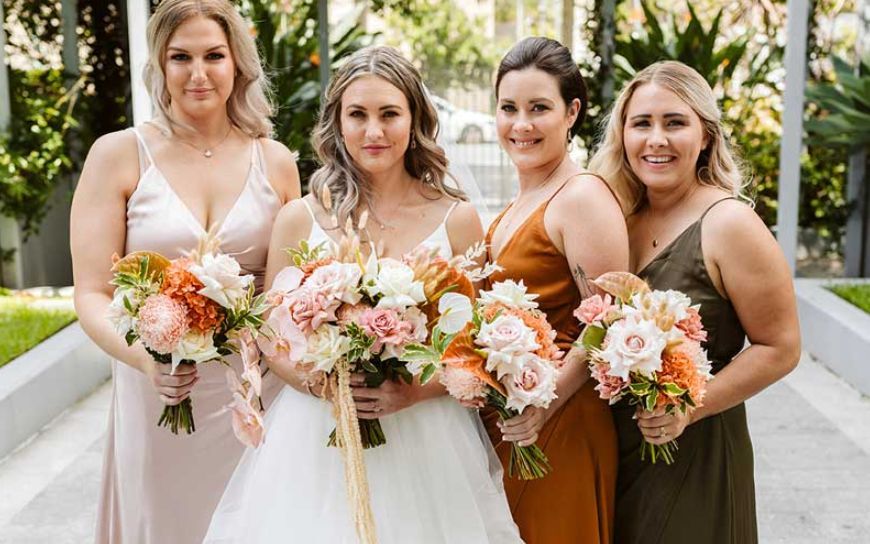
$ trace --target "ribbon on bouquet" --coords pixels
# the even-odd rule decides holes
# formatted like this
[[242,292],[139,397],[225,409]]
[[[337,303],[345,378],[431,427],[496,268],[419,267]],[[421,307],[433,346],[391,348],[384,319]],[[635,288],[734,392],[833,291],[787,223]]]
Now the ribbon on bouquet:
[[346,490],[358,538],[361,544],[377,544],[374,519],[371,507],[369,490],[358,419],[350,385],[350,365],[344,357],[336,363],[337,385],[334,397],[334,414],[336,421],[336,430],[337,444],[341,450],[345,469]]

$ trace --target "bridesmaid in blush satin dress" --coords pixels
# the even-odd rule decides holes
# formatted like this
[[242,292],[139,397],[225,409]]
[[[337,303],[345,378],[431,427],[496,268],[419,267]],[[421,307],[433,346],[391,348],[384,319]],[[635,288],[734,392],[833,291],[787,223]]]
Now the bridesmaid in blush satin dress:
[[587,104],[584,82],[566,47],[546,38],[529,38],[516,44],[501,62],[496,80],[497,126],[500,141],[518,169],[520,192],[492,224],[486,237],[491,259],[503,268],[486,280],[488,284],[507,279],[522,280],[556,331],[558,345],[568,353],[556,386],[557,399],[546,410],[529,407],[519,416],[501,423],[493,413],[485,413],[489,431],[503,464],[508,464],[512,441],[525,446],[536,442],[548,457],[553,471],[542,479],[523,481],[506,477],[505,484],[511,510],[524,541],[531,544],[608,543],[612,541],[617,460],[616,436],[607,403],[599,399],[589,375],[582,350],[570,348],[581,329],[572,312],[594,289],[588,280],[610,270],[624,270],[628,263],[628,243],[625,224],[617,201],[602,178],[581,172],[568,155],[565,141],[582,121]]
[[[98,544],[192,544],[202,542],[212,512],[244,448],[233,434],[230,417],[224,408],[230,401],[223,364],[181,365],[176,375],[168,375],[168,365],[157,365],[138,343],[128,348],[104,317],[113,292],[110,287],[112,255],[141,250],[156,251],[172,259],[193,248],[208,229],[217,231],[223,252],[237,259],[245,273],[253,274],[258,288],[262,287],[272,223],[282,205],[299,194],[298,175],[292,154],[280,144],[267,139],[269,105],[262,90],[263,76],[246,25],[230,3],[224,0],[169,0],[162,2],[149,23],[149,44],[152,49],[149,80],[163,82],[163,91],[155,100],[157,115],[153,123],[101,137],[90,150],[74,199],[71,214],[71,241],[76,289],[75,303],[84,331],[113,358],[113,387],[96,536]],[[192,398],[196,432],[176,435],[156,424],[165,404],[176,404],[188,397]],[[269,375],[264,382],[265,401],[274,396],[279,382]],[[241,361],[229,359],[238,370]]]

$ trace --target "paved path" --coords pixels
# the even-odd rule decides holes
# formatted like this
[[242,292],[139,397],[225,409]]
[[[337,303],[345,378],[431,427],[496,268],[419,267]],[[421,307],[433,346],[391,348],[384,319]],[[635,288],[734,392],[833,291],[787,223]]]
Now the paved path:
[[[749,419],[755,447],[760,542],[765,543],[809,544],[813,543],[840,544],[870,542],[870,399],[861,395],[807,356],[793,374],[749,402]],[[106,412],[111,393],[108,384],[58,418],[30,442],[0,462],[0,544],[82,544],[92,542]]]

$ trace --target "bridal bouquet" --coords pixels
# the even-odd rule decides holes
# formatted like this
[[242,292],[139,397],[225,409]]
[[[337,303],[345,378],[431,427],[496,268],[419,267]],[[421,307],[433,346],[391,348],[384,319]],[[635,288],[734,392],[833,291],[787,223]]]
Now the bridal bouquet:
[[[483,291],[474,303],[462,294],[446,293],[439,302],[441,314],[430,344],[408,346],[405,357],[440,366],[442,382],[451,396],[463,401],[482,399],[497,411],[502,421],[517,416],[528,406],[547,408],[556,397],[556,380],[562,355],[554,343],[556,334],[534,301],[537,295],[527,293],[524,284],[509,280],[495,283],[490,291]],[[513,442],[508,473],[523,480],[541,478],[549,472],[549,463],[543,451],[536,445],[522,447]]]
[[[345,247],[328,251],[322,245],[312,248],[304,240],[298,249],[289,251],[294,264],[279,273],[268,296],[273,308],[259,341],[262,350],[267,356],[287,362],[296,369],[309,385],[332,375],[339,360],[347,361],[350,371],[365,374],[367,387],[377,387],[386,380],[402,380],[410,385],[418,375],[424,384],[436,369],[402,358],[406,346],[425,342],[429,336],[429,322],[437,315],[437,302],[444,293],[458,291],[471,295],[476,277],[474,270],[466,272],[467,262],[473,262],[474,254],[448,261],[425,249],[414,252],[402,260],[379,258],[373,253],[364,264],[358,252],[347,253],[346,249],[359,242],[343,242]],[[363,449],[385,445],[386,439],[379,420],[358,420]],[[334,430],[327,441],[329,446],[337,446],[337,438]],[[347,232],[344,240],[352,239],[354,234]],[[343,260],[336,253],[345,255]]]
[[[603,297],[598,295],[585,299],[574,314],[585,326],[579,340],[590,355],[590,373],[598,383],[596,389],[602,398],[614,404],[626,396],[632,405],[638,405],[649,412],[663,407],[668,414],[678,409],[684,413],[691,407],[701,406],[708,380],[712,378],[711,367],[701,343],[706,340],[707,334],[702,325],[698,309],[685,294],[674,290],[651,290],[643,280],[627,272],[614,272],[603,275],[593,282],[607,294]],[[643,441],[640,453],[643,460],[648,454],[653,464],[659,459],[671,465],[678,444],[673,440],[660,446]]]
[[[114,261],[112,284],[117,287],[107,315],[118,334],[125,338],[128,346],[139,340],[156,362],[170,365],[173,373],[181,362],[195,364],[222,359],[232,353],[241,352],[244,368],[241,380],[231,368],[228,380],[235,399],[230,406],[233,413],[233,426],[237,436],[243,443],[257,445],[262,438],[259,359],[252,341],[253,335],[262,323],[262,314],[268,309],[263,296],[254,296],[253,276],[241,274],[240,264],[232,258],[218,251],[219,241],[208,234],[188,256],[170,260],[155,252],[135,252]],[[189,434],[195,431],[191,399],[187,398],[178,405],[165,407],[158,423],[177,435],[181,428]]]

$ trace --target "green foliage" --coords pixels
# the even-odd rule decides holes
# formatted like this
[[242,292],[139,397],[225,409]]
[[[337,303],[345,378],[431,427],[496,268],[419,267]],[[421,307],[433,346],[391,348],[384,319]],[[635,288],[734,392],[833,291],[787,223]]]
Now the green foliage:
[[[320,65],[318,31],[318,12],[316,0],[288,0],[281,2],[266,0],[241,0],[238,4],[243,15],[253,22],[262,60],[271,79],[277,111],[273,120],[275,124],[275,138],[300,154],[299,168],[304,183],[316,167],[314,153],[310,144],[310,137],[319,114],[321,90],[319,70]],[[346,57],[371,42],[372,37],[366,34],[357,23],[357,13],[345,20],[334,22],[330,34],[330,67],[335,68]]]
[[675,14],[670,14],[668,24],[664,25],[660,23],[654,10],[645,2],[641,2],[645,18],[644,31],[627,39],[617,39],[615,63],[618,86],[632,78],[639,70],[655,62],[666,60],[676,60],[691,66],[701,74],[712,87],[728,88],[738,66],[746,66],[749,74],[741,78],[742,85],[750,87],[764,81],[771,68],[779,59],[782,50],[766,48],[754,53],[752,59],[748,58],[750,36],[744,35],[723,44],[720,29],[726,8],[719,9],[709,27],[705,28],[691,4],[687,4],[689,15],[688,23],[682,29]]
[[76,319],[75,311],[70,307],[38,307],[33,304],[33,299],[11,296],[0,299],[0,367],[27,351]]
[[859,63],[858,74],[846,60],[836,56],[831,59],[834,66],[835,82],[814,82],[808,85],[807,100],[821,111],[819,115],[808,120],[806,124],[806,130],[818,142],[832,146],[846,146],[853,150],[858,150],[870,146],[870,55]]
[[459,86],[464,88],[489,87],[497,58],[492,46],[478,29],[484,23],[469,19],[454,1],[406,0],[385,0],[380,3],[380,10],[390,31],[387,40],[391,45],[410,47],[409,55],[415,62],[428,86],[436,93],[441,94],[448,88]]
[[870,314],[870,284],[865,283],[863,284],[850,284],[834,285],[827,288],[845,300]]
[[34,70],[23,72],[12,70],[10,74],[10,87],[12,120],[8,132],[0,136],[0,213],[16,218],[21,225],[25,237],[38,232],[39,226],[48,208],[48,202],[58,183],[72,172],[73,165],[64,138],[68,130],[77,124],[72,114],[79,91],[80,84],[73,85],[68,91],[65,87],[63,74],[58,70]]

